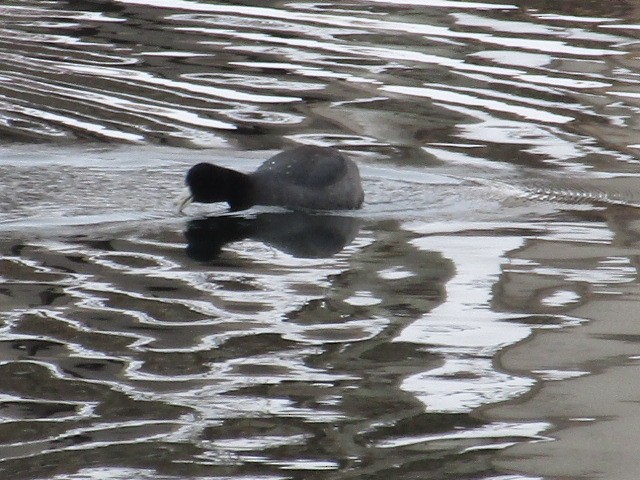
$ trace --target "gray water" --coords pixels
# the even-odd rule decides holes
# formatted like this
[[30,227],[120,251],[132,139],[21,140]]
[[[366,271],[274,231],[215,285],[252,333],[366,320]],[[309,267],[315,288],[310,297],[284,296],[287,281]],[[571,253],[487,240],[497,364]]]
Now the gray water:
[[[437,0],[330,2],[228,2],[177,0],[4,0],[0,14],[0,478],[73,480],[96,479],[382,478],[471,479],[636,478],[639,466],[638,435],[638,261],[640,257],[638,163],[640,10],[633,2],[484,2]],[[359,163],[367,198],[359,212],[304,213],[262,208],[231,214],[221,205],[194,205],[182,216],[175,209],[187,168],[204,160],[249,172],[276,151],[298,144],[335,146]]]

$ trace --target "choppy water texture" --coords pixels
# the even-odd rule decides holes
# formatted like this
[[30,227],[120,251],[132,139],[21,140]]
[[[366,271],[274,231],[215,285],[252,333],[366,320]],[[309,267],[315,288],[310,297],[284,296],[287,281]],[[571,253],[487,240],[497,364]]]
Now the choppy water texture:
[[[638,169],[640,93],[640,11],[634,2],[535,1],[363,0],[351,2],[228,2],[177,0],[3,1],[0,16],[0,477],[16,479],[389,479],[636,479],[640,468],[638,411],[640,204]],[[205,159],[248,172],[277,150],[296,144],[332,145],[354,158],[361,166],[367,199],[361,212],[316,214],[263,208],[229,215],[222,206],[193,206],[184,217],[175,211],[187,167]]]

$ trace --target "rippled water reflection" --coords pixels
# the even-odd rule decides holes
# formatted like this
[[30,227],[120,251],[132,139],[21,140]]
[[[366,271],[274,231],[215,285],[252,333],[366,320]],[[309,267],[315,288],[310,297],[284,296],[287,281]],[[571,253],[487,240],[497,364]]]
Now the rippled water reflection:
[[[638,229],[638,9],[628,2],[473,2],[438,0],[261,3],[176,0],[8,1],[0,7],[0,371],[0,476],[29,479],[318,478],[636,478],[637,453],[619,444],[634,445],[635,396]],[[295,144],[333,145],[354,158],[361,166],[367,202],[360,212],[309,213],[257,208],[234,215],[217,206],[194,206],[186,217],[177,214],[175,204],[187,167],[203,159],[248,171],[279,149]]]

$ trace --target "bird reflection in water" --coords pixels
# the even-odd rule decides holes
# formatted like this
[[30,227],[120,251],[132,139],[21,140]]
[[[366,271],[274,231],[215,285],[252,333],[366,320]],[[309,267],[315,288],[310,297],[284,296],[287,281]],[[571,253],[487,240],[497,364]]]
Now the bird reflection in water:
[[246,239],[250,239],[260,241],[283,252],[299,258],[318,258],[329,257],[339,252],[355,238],[360,228],[360,221],[355,217],[309,213],[297,211],[296,212],[260,213],[253,217],[218,216],[192,220],[188,222],[185,234],[188,243],[186,252],[189,257],[198,261],[209,261],[218,257],[225,245]]

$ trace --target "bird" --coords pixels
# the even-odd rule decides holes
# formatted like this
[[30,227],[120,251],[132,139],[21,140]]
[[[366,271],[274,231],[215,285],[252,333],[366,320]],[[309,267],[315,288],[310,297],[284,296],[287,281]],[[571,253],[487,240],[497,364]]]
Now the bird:
[[305,145],[286,150],[266,160],[258,169],[251,173],[246,173],[204,162],[194,165],[187,173],[185,181],[189,192],[179,205],[180,212],[192,202],[206,203],[227,202],[231,211],[245,210],[255,205],[278,206],[294,209],[323,210],[351,210],[358,209],[363,205],[364,195],[358,167],[355,162],[342,154],[335,148]]

